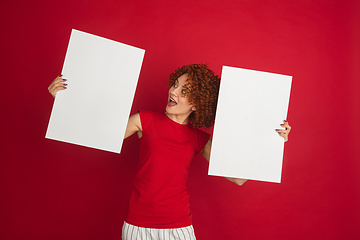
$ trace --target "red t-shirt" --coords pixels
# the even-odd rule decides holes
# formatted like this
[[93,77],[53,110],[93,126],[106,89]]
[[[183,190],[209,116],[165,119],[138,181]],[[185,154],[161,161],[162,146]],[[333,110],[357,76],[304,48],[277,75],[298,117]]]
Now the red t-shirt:
[[191,126],[190,124],[184,125],[179,124],[170,119],[165,113],[147,112],[143,110],[140,114],[142,129],[142,136],[139,140],[140,144],[139,161],[139,170],[134,181],[133,189],[130,198],[125,221],[135,226],[150,228],[178,228],[188,226],[192,224],[189,203],[189,197],[187,193],[186,182],[190,163],[194,156],[202,150],[209,139],[209,134]]

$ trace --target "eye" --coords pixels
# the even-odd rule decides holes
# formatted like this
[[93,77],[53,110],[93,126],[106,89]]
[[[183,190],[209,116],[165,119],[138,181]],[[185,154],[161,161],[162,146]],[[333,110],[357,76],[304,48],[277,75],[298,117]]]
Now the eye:
[[184,89],[181,91],[182,95],[186,95],[186,91]]
[[177,85],[174,81],[173,86],[173,87],[177,88]]

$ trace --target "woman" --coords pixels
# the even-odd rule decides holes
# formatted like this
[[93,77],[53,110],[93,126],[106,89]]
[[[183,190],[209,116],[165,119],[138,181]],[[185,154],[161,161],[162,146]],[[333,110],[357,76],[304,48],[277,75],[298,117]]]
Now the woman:
[[[132,193],[130,199],[123,229],[123,239],[129,240],[136,239],[196,239],[192,225],[186,184],[190,161],[199,152],[209,161],[211,149],[211,139],[208,134],[198,129],[200,127],[211,127],[214,123],[220,79],[204,64],[192,64],[180,68],[170,75],[169,82],[168,102],[165,113],[159,113],[144,111],[132,115],[129,119],[125,134],[125,139],[136,132],[140,140],[139,169],[135,179]],[[49,92],[55,97],[57,90],[66,89],[66,80],[59,75],[49,87]],[[278,129],[276,130],[286,141],[291,128],[285,120],[283,126],[286,130]],[[247,179],[231,178],[226,178],[239,185],[245,183]]]

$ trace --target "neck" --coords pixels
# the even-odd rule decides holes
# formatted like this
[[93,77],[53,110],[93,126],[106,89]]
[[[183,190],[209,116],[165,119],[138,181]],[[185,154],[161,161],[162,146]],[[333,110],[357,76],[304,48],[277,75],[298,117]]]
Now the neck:
[[173,121],[183,125],[189,123],[188,118],[189,120],[189,115],[192,113],[186,114],[170,114],[166,112],[164,113]]

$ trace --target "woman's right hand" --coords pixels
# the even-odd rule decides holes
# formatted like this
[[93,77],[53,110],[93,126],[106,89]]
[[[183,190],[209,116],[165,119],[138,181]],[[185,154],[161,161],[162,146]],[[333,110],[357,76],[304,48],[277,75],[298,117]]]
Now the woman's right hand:
[[62,75],[59,75],[50,85],[48,88],[49,91],[51,95],[55,98],[56,94],[59,90],[63,90],[67,88],[67,84],[65,83],[67,80],[62,78]]

